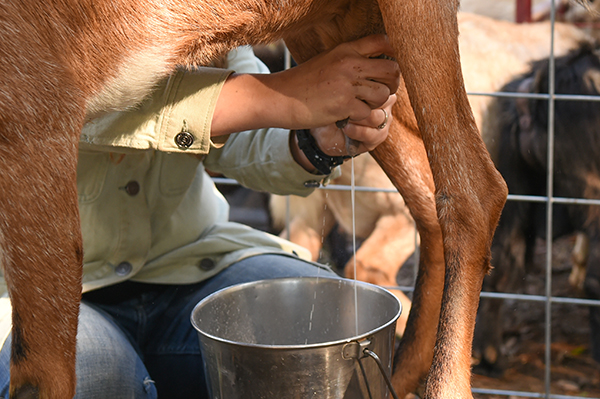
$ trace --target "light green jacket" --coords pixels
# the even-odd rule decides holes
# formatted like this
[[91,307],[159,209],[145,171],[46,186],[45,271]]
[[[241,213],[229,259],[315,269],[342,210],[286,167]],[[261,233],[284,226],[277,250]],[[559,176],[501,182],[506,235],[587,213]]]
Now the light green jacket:
[[[292,159],[288,143],[289,131],[281,129],[265,129],[232,134],[224,144],[211,143],[210,126],[215,103],[223,83],[231,71],[212,68],[202,68],[193,73],[180,71],[161,83],[151,97],[137,108],[123,112],[114,112],[86,124],[82,132],[77,179],[84,246],[83,292],[130,279],[143,282],[184,284],[197,282],[212,276],[238,260],[261,253],[278,253],[310,259],[310,254],[303,248],[277,237],[228,220],[229,206],[205,171],[204,167],[237,180],[249,188],[281,194],[308,195],[312,190],[303,183],[325,178],[308,173]],[[229,55],[229,68],[238,72],[268,72],[267,68],[257,59],[249,48],[240,48]],[[3,329],[7,333],[9,304],[6,298],[0,304],[0,339]],[[187,138],[194,137],[188,148],[178,146],[176,136],[182,132]],[[2,278],[0,293],[6,290]]]

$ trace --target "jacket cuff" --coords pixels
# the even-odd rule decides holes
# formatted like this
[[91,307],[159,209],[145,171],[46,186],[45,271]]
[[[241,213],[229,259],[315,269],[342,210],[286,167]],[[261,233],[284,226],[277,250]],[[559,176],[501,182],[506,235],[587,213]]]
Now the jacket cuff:
[[213,112],[223,84],[232,71],[214,68],[201,68],[196,71],[179,71],[160,82],[149,98],[134,108],[109,113],[90,121],[84,125],[80,139],[80,149],[90,146],[96,150],[114,151],[145,150],[151,149],[171,152],[186,152],[194,154],[208,154],[211,144],[210,135]]
[[211,122],[218,97],[225,81],[232,71],[212,68],[203,68],[201,73],[194,73],[179,71],[170,78],[167,87],[167,93],[166,102],[158,122],[158,138],[157,149],[166,152],[186,152],[196,154],[207,154],[211,147]]

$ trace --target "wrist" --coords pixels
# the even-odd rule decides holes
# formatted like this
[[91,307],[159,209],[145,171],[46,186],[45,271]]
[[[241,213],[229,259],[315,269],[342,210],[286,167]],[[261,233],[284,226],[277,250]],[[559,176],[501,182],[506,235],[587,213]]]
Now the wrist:
[[308,172],[314,174],[319,174],[318,170],[314,166],[308,159],[304,152],[300,149],[297,136],[295,130],[290,130],[289,141],[290,151],[294,160],[298,164]]
[[[318,146],[314,138],[308,129],[301,129],[293,131],[297,147],[302,156],[301,160],[306,160],[316,172],[311,172],[326,175],[330,174],[335,167],[342,164],[345,159],[352,158],[349,156],[331,156],[324,153]],[[308,171],[312,170],[302,164],[301,165]]]

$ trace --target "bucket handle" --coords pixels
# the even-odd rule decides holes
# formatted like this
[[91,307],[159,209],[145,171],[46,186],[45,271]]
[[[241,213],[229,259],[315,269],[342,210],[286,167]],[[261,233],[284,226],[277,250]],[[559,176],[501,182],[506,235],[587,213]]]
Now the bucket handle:
[[[375,361],[381,373],[390,392],[394,399],[399,399],[385,370],[378,355],[374,352],[367,348],[370,343],[369,339],[366,339],[360,342],[356,341],[350,342],[343,347],[343,357],[348,359],[353,358],[357,360],[363,375],[364,380],[366,384],[369,395],[371,397],[370,389],[368,387],[368,382],[361,360],[362,357],[370,356]],[[361,353],[365,356],[360,356],[360,348],[363,348]]]
[[[376,353],[372,351],[367,348],[363,349],[363,353],[371,357],[376,363],[387,385],[390,392],[394,399],[399,399],[385,370],[379,358]],[[361,360],[357,359],[360,364]],[[362,366],[361,364],[361,368],[362,370]]]

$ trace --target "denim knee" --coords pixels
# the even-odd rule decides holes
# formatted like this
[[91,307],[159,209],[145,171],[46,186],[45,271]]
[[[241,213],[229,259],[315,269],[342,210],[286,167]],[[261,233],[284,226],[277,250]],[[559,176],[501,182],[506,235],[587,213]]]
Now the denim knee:
[[156,389],[139,355],[125,335],[111,319],[107,314],[82,302],[77,339],[77,393],[74,399],[119,398],[151,399],[157,397]]
[[[121,330],[102,312],[82,303],[80,314],[77,338],[77,357],[76,366],[77,378],[76,399],[103,399],[107,398],[122,399],[155,399],[157,395],[156,389],[139,355]],[[10,379],[9,368],[11,337],[9,336],[0,351],[0,398],[8,398],[9,383]]]

